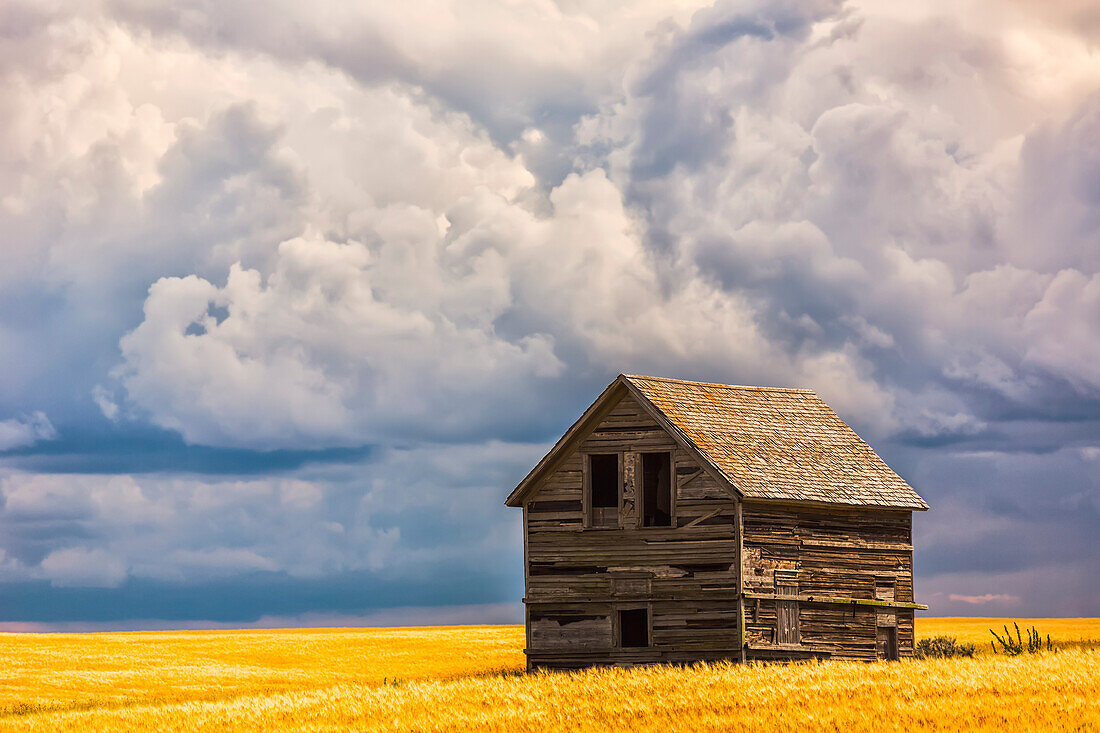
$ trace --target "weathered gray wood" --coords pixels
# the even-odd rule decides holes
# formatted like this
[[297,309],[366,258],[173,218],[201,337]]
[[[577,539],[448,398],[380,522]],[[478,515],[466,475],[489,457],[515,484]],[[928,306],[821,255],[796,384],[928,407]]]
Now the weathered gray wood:
[[[628,665],[716,660],[828,658],[870,660],[881,657],[880,633],[895,635],[898,657],[911,656],[913,639],[913,603],[911,512],[738,500],[628,391],[574,437],[570,448],[542,476],[524,499],[525,602],[528,628],[527,651],[529,667],[570,669],[598,664]],[[670,452],[673,520],[672,527],[644,527],[641,504],[641,453]],[[590,499],[589,453],[620,455],[620,501],[606,516],[609,526],[600,527]],[[628,607],[647,609],[650,647],[620,647],[616,614]],[[746,601],[753,607],[746,618]]]
[[777,628],[776,643],[783,645],[795,645],[800,644],[798,616],[798,605],[796,601],[786,600],[777,601]]
[[710,512],[695,519],[682,527],[685,528],[690,528],[695,526],[706,520],[718,515],[718,514],[722,512],[722,507],[718,507]]
[[[794,597],[795,600],[825,604],[832,604],[836,605],[917,610],[927,610],[927,606],[923,604],[892,601],[887,601],[824,596],[803,594]],[[743,594],[747,600],[780,600],[780,596],[775,594],[747,592]]]
[[[567,458],[566,465],[556,471],[550,478],[543,482],[539,494],[540,498],[546,498],[547,493],[545,489],[552,486],[557,489],[554,495],[555,499],[575,500],[575,484],[577,477],[574,471],[568,470],[566,466],[571,467],[571,461]],[[593,510],[591,498],[591,480],[589,463],[585,454],[578,454],[572,460],[579,460],[581,467],[581,488],[580,497],[582,505],[582,523],[585,528],[593,527]],[[563,517],[558,520],[568,520],[568,517]]]
[[705,473],[702,469],[697,469],[692,473],[681,481],[680,486],[685,487],[697,478],[701,476]]
[[629,451],[622,454],[621,467],[622,482],[619,519],[619,526],[624,529],[631,529],[637,527],[640,522],[638,507],[639,490],[638,485],[638,453],[634,451]]
[[739,654],[739,661],[743,663],[747,661],[747,642],[745,616],[745,592],[743,568],[740,559],[743,554],[744,528],[743,521],[743,502],[739,498],[735,503],[735,527],[737,547],[736,552],[738,603],[739,629],[739,638],[741,642],[741,648]]
[[[528,518],[528,506],[524,505],[522,509],[523,513],[522,517],[523,521],[523,545],[524,567],[524,574],[525,588],[530,588],[529,567],[529,560],[528,539],[529,535]],[[527,649],[532,647],[531,626],[530,619],[529,608],[525,603],[525,627],[526,637],[525,641]]]
[[797,601],[802,643],[828,649],[833,658],[874,660],[877,656],[877,628],[884,619],[895,619],[900,656],[910,656],[912,651],[911,610],[923,607],[913,602],[912,585],[911,513],[868,509],[848,509],[752,502],[745,504],[742,568],[746,580],[745,596],[761,605],[745,632],[751,646],[771,643],[772,629],[780,627],[780,604],[791,603],[780,594],[790,589],[780,584],[794,577],[798,587]]
[[[627,394],[613,407],[589,435],[578,437],[576,452],[582,456],[589,452],[622,454],[622,488],[618,524],[614,529],[586,528],[589,484],[583,460],[564,458],[528,498],[526,604],[537,616],[582,609],[603,609],[609,602],[648,603],[653,652],[616,649],[614,614],[608,609],[608,625],[578,622],[550,627],[543,621],[527,647],[530,665],[569,668],[589,663],[613,663],[651,661],[690,661],[709,654],[714,658],[738,658],[741,645],[734,502],[706,476],[691,483],[695,490],[687,494],[677,473],[686,470],[703,475],[688,454]],[[641,487],[640,452],[671,452],[671,482],[674,520],[685,527],[642,527],[638,499]],[[575,632],[577,643],[562,639]],[[596,610],[573,615],[592,615]]]

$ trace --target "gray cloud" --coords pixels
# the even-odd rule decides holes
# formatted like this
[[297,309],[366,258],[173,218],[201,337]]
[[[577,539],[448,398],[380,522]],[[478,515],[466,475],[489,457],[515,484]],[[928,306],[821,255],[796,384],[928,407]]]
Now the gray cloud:
[[[171,429],[192,445],[264,453],[377,446],[366,462],[316,462],[272,475],[40,473],[7,468],[2,481],[2,578],[66,591],[266,574],[303,578],[401,572],[429,583],[439,558],[496,566],[519,551],[515,524],[499,498],[617,371],[815,387],[930,499],[934,510],[919,520],[918,572],[938,611],[1097,613],[1096,588],[1082,568],[1095,558],[1100,407],[1100,311],[1097,68],[1073,6],[1036,27],[1033,10],[985,5],[986,28],[946,7],[904,15],[890,4],[752,2],[555,5],[476,4],[353,8],[337,2],[259,10],[243,3],[186,2],[168,9],[130,0],[99,5],[5,5],[0,71],[10,92],[0,103],[0,225],[6,233],[0,280],[0,412],[0,427],[0,450],[20,451],[65,431]],[[1061,606],[1043,600],[1056,584],[1069,589]]]
[[259,476],[132,474],[71,474],[7,471],[0,475],[0,582],[47,580],[57,587],[116,587],[129,580],[190,584],[266,572],[310,580],[359,571],[427,581],[440,558],[455,558],[488,569],[512,564],[509,551],[520,535],[499,497],[501,486],[517,482],[548,446],[494,442],[471,445],[424,445],[386,450],[364,461],[315,464],[274,475]]
[[44,413],[37,411],[28,416],[0,420],[0,451],[4,451],[32,445],[43,440],[50,440],[56,437],[56,430],[48,418]]
[[101,621],[36,622],[28,621],[0,622],[0,631],[12,633],[31,633],[50,632],[73,633],[162,630],[203,629],[238,629],[245,628],[266,629],[287,628],[291,629],[455,625],[518,624],[523,622],[524,613],[522,604],[518,601],[509,603],[475,604],[430,607],[426,606],[396,607],[358,614],[327,612],[309,612],[293,615],[264,615],[255,620],[218,621],[207,619],[170,619],[154,618]]

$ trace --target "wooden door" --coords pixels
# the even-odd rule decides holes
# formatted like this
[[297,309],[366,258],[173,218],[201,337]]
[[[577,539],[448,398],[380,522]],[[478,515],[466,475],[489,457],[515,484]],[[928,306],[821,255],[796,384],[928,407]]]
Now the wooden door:
[[877,649],[879,658],[886,660],[898,660],[897,630],[896,626],[882,627],[881,625],[877,630]]
[[[800,645],[800,638],[798,612],[798,604],[796,600],[777,600],[777,633],[776,640],[778,644]],[[791,585],[777,585],[777,595],[782,596],[797,596],[797,586]]]

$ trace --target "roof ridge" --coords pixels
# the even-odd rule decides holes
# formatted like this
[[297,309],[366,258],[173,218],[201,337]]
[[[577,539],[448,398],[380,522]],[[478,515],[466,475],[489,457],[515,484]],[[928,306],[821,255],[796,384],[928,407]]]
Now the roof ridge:
[[629,379],[639,379],[668,382],[730,389],[775,392],[785,392],[805,394],[815,394],[813,389],[805,388],[777,387],[750,385],[735,385],[656,376],[632,374],[625,374],[620,375]]

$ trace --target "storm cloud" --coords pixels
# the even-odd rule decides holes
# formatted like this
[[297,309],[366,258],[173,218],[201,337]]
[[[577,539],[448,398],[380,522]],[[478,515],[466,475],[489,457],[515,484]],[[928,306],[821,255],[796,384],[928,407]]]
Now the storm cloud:
[[[325,614],[380,618],[378,609],[430,605],[496,608],[521,596],[519,525],[501,500],[588,402],[620,371],[816,389],[933,505],[917,522],[917,592],[939,613],[1099,615],[1100,501],[1100,62],[1092,51],[1096,25],[1086,7],[976,2],[903,9],[883,2],[427,3],[367,6],[180,2],[171,6],[124,0],[96,3],[9,3],[0,9],[0,229],[4,232],[0,298],[0,580],[29,600],[5,605],[8,622],[155,621],[164,609],[135,600],[149,587],[177,598],[172,618],[190,623]],[[210,605],[236,578],[249,589],[237,605]],[[45,614],[52,598],[74,612]]]

